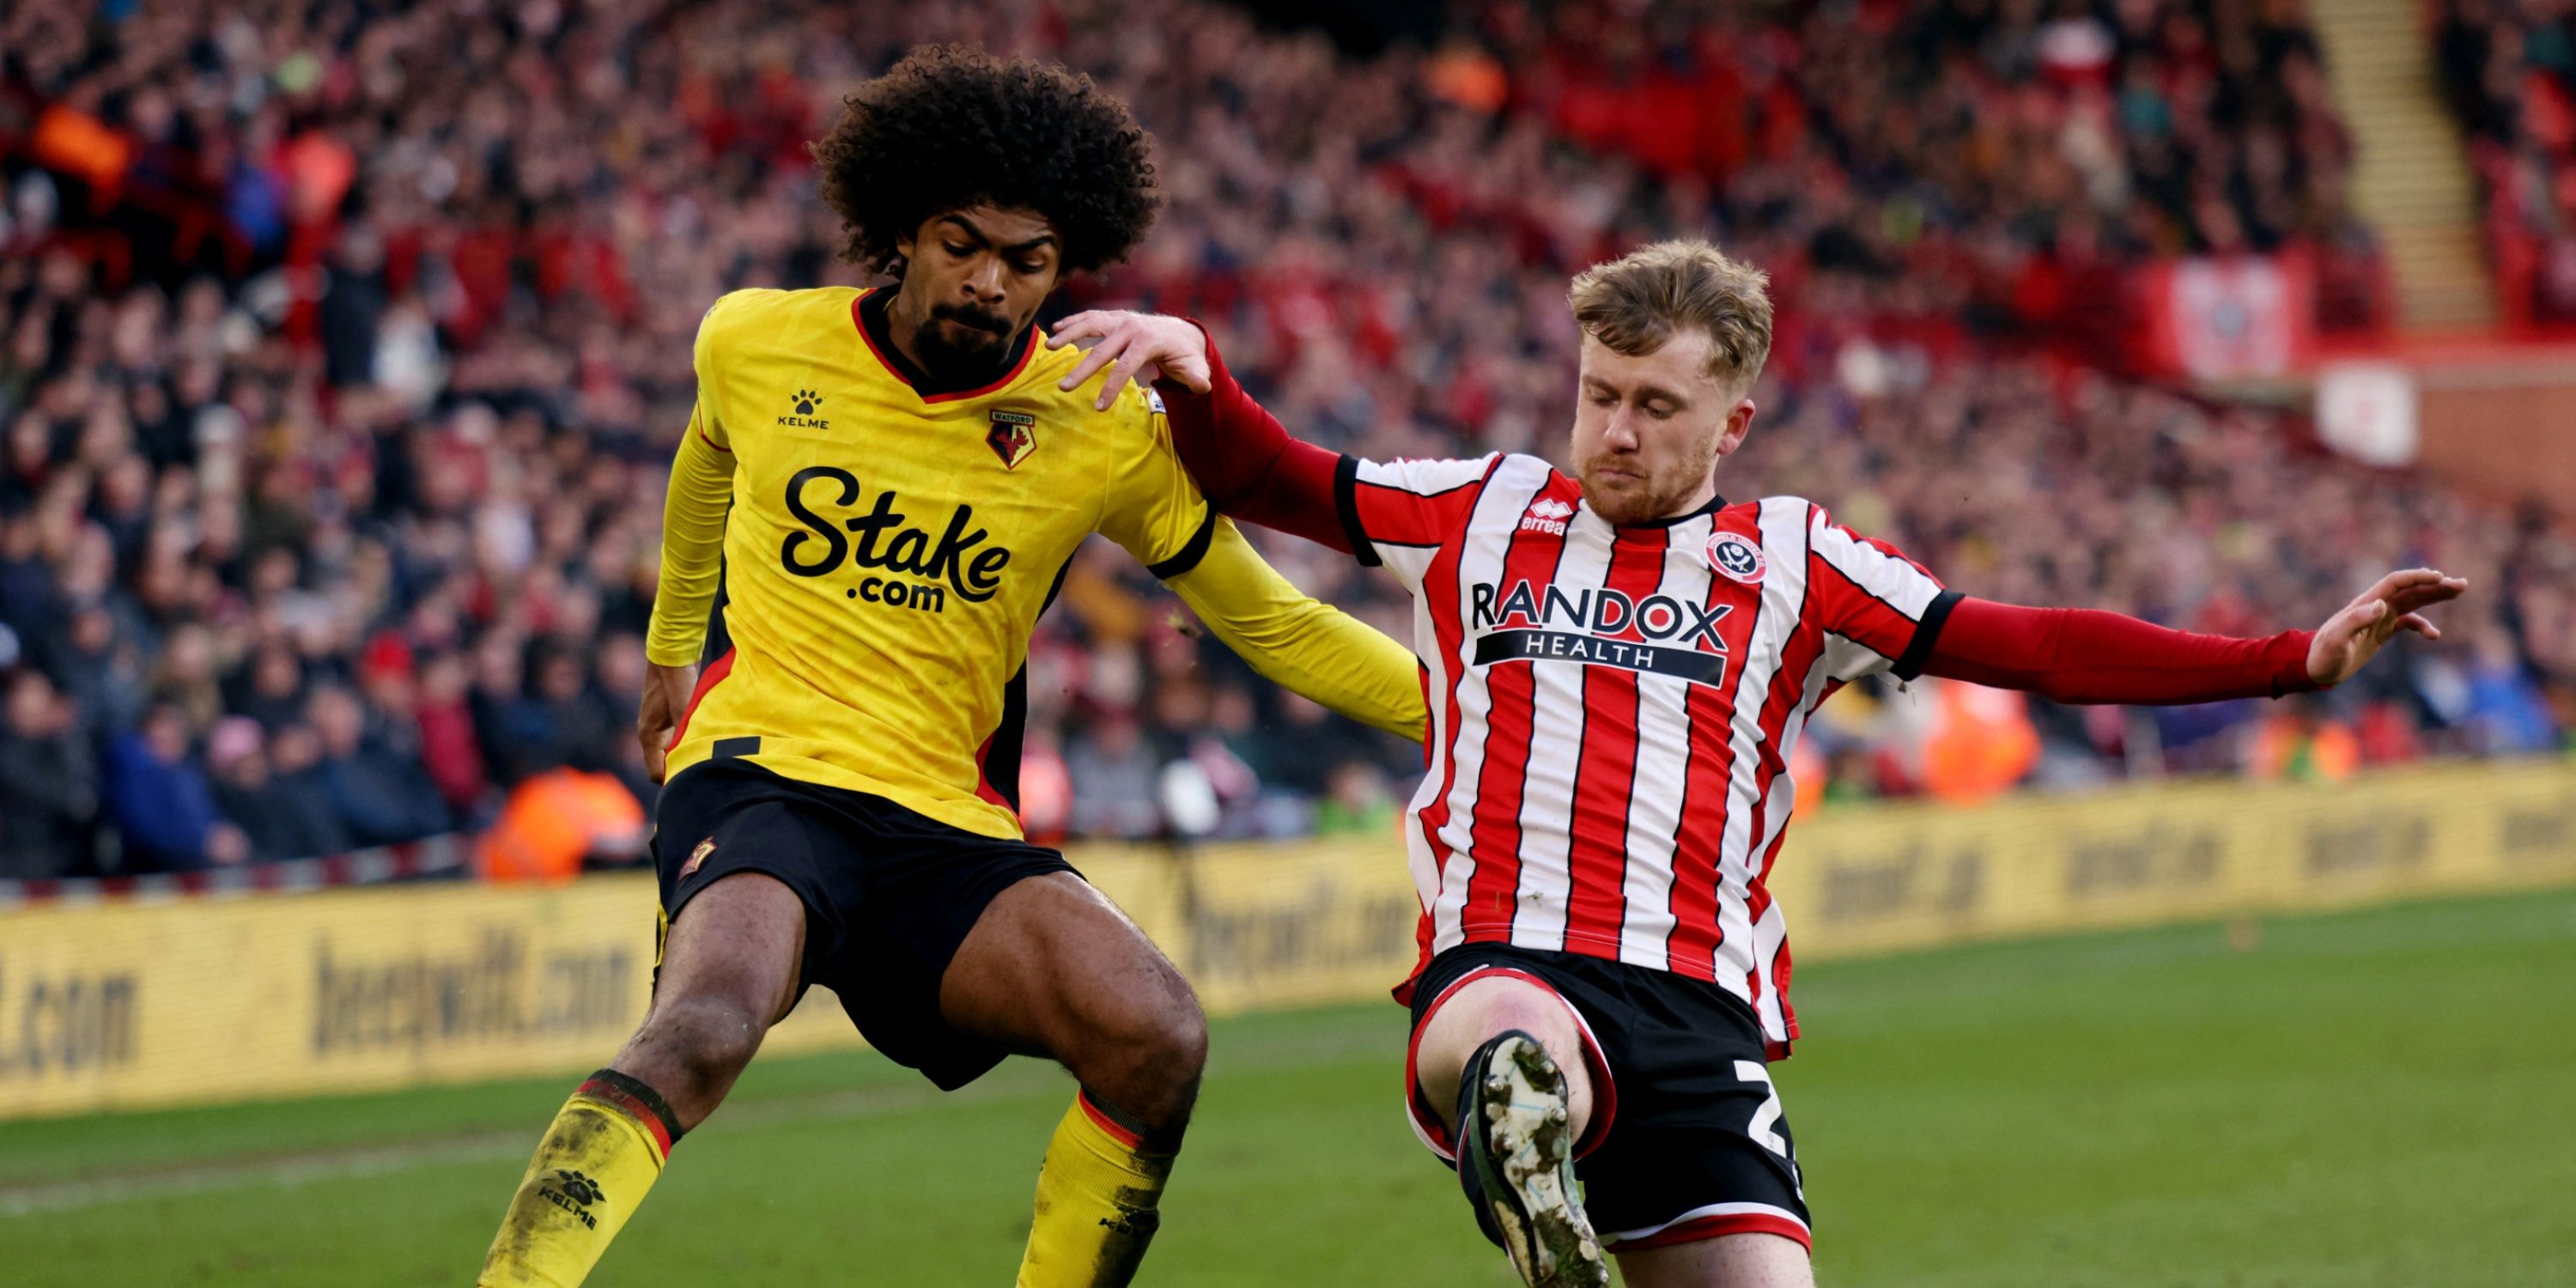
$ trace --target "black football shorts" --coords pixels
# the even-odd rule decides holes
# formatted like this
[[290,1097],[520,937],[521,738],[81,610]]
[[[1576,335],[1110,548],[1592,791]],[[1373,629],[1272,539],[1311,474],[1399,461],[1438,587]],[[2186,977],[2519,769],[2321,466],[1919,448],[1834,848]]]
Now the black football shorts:
[[986,837],[935,821],[881,797],[787,778],[746,761],[719,759],[693,765],[670,780],[657,805],[653,855],[659,881],[663,935],[694,895],[725,875],[754,871],[779,879],[799,896],[808,917],[798,993],[816,983],[831,989],[862,1036],[880,1052],[951,1091],[988,1072],[1006,1053],[997,1046],[950,1028],[939,1014],[939,985],[950,961],[991,900],[1020,879],[1074,870],[1059,852],[1022,841]]
[[[1713,983],[1599,958],[1479,942],[1444,951],[1429,963],[1411,993],[1415,1037],[1431,1016],[1462,984],[1498,972],[1547,988],[1569,1005],[1583,1034],[1595,1103],[1575,1164],[1587,1215],[1606,1249],[1633,1251],[1741,1233],[1773,1233],[1811,1246],[1809,1219],[1790,1131],[1768,1073],[1759,1023],[1748,1006]],[[1426,1144],[1454,1166],[1454,1148],[1437,1112],[1422,1099],[1410,1053],[1405,1070],[1409,1116]]]

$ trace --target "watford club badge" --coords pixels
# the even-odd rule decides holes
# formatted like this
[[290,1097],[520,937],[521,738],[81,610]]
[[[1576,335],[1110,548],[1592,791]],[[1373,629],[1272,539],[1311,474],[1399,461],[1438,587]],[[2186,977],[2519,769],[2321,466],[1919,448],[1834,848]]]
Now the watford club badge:
[[1035,448],[1034,417],[1026,413],[1004,410],[995,410],[990,413],[991,427],[987,437],[988,444],[1006,467],[1014,470]]
[[710,836],[698,843],[680,870],[677,880],[685,880],[699,869],[705,860],[716,848],[716,842]]

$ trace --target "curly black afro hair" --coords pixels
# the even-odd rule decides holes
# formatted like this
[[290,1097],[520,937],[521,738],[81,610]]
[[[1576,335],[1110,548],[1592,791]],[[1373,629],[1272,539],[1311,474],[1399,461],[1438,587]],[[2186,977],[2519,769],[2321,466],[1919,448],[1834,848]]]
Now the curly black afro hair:
[[937,215],[982,204],[1042,213],[1060,238],[1060,261],[1068,271],[1091,271],[1124,258],[1148,231],[1159,203],[1148,136],[1123,103],[1090,80],[1054,64],[996,57],[953,45],[918,48],[845,100],[844,112],[829,136],[811,146],[824,194],[849,233],[842,258],[880,272],[899,272],[897,242]]

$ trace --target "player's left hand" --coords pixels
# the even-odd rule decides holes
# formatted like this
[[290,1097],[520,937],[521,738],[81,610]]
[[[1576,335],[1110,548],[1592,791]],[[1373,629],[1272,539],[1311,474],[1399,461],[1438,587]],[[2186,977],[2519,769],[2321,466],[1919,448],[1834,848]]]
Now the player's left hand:
[[658,785],[665,780],[667,754],[679,716],[687,711],[698,677],[697,666],[667,666],[652,664],[647,667],[646,680],[638,714],[638,735],[650,780]]
[[1076,314],[1064,319],[1046,340],[1050,350],[1087,340],[1093,341],[1083,359],[1059,384],[1060,390],[1073,391],[1105,367],[1108,371],[1095,402],[1096,409],[1106,410],[1131,380],[1146,382],[1169,378],[1194,392],[1205,392],[1212,386],[1207,337],[1195,324],[1183,318],[1124,311],[1096,310]]
[[2332,617],[2315,634],[2307,660],[2309,676],[2320,685],[2331,686],[2353,675],[2400,630],[2414,631],[2431,641],[2441,639],[2441,630],[2419,614],[2419,610],[2460,597],[2467,590],[2467,580],[2420,568],[2390,573]]

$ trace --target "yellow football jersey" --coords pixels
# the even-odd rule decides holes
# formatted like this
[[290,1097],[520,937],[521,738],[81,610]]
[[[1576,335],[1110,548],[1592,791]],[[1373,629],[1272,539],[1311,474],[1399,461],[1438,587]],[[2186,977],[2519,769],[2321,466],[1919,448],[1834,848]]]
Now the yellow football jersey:
[[[1016,837],[1018,723],[1025,711],[1023,666],[1032,629],[1079,544],[1096,530],[1164,577],[1180,576],[1206,554],[1217,520],[1172,451],[1159,399],[1132,386],[1105,413],[1092,407],[1097,387],[1058,391],[1079,350],[1048,350],[1032,327],[996,382],[976,390],[925,394],[900,354],[861,324],[866,290],[743,290],[721,297],[702,322],[694,354],[699,400],[690,433],[704,449],[730,454],[730,498],[722,545],[728,653],[708,663],[667,760],[670,775],[710,757],[742,757],[789,778],[869,792],[979,835]],[[705,623],[685,621],[686,604],[657,603],[648,653],[664,666],[696,661]],[[671,486],[689,487],[690,451],[684,449]]]

